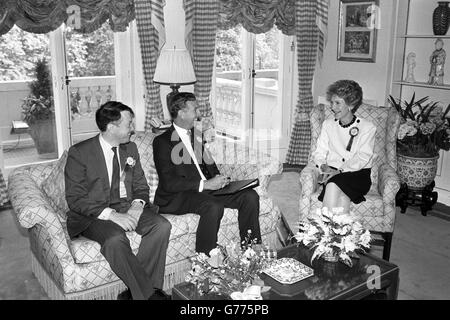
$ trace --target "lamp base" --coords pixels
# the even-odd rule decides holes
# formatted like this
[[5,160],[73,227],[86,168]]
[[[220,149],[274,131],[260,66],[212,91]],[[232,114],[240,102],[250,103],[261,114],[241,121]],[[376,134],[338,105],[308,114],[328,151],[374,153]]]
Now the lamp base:
[[167,94],[166,98],[167,108],[169,108],[171,103],[171,101],[174,95],[180,92],[178,90],[180,87],[180,85],[170,85],[170,87],[172,90],[173,91],[168,94]]

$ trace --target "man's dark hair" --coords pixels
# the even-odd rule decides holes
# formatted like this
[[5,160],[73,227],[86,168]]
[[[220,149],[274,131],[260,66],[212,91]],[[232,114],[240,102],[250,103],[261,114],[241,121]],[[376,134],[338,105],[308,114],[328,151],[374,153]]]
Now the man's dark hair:
[[99,107],[97,111],[95,117],[97,125],[101,132],[106,131],[107,126],[109,123],[117,121],[121,119],[121,111],[129,111],[134,118],[134,113],[132,109],[126,105],[116,101],[108,101]]
[[189,101],[196,101],[196,98],[194,94],[189,92],[179,92],[174,95],[170,100],[169,107],[168,107],[170,115],[171,115],[172,119],[176,119],[178,115],[178,112],[183,109],[186,108],[186,102]]
[[352,108],[352,113],[355,113],[356,111],[362,103],[363,94],[362,89],[358,83],[352,80],[338,80],[332,84],[327,88],[326,97],[328,101],[331,101],[332,96],[335,95],[344,100],[346,104]]

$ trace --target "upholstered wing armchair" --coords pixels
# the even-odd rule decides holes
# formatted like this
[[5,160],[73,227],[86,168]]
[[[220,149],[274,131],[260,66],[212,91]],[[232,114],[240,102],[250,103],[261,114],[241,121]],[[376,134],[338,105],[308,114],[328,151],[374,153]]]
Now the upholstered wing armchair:
[[[366,201],[359,204],[351,203],[350,211],[359,217],[363,226],[373,232],[381,234],[383,240],[383,259],[389,260],[396,211],[395,202],[395,196],[400,187],[400,182],[396,170],[397,166],[396,157],[396,139],[400,121],[399,115],[394,108],[376,107],[363,103],[357,111],[356,115],[372,122],[377,128],[375,142],[373,167],[371,173],[372,187],[365,197]],[[311,148],[309,154],[309,162],[300,175],[301,194],[300,201],[300,221],[315,213],[317,209],[322,207],[322,203],[317,199],[322,187],[318,183],[319,173],[311,160],[311,153],[315,150],[318,137],[324,120],[333,116],[329,107],[319,104],[311,112]]]

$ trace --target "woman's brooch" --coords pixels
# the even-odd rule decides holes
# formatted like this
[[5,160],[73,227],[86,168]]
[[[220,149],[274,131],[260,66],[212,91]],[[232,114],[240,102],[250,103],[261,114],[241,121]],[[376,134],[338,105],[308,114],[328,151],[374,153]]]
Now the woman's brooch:
[[349,131],[350,139],[346,148],[347,151],[350,151],[351,149],[354,138],[355,137],[359,134],[359,128],[357,127],[351,127]]

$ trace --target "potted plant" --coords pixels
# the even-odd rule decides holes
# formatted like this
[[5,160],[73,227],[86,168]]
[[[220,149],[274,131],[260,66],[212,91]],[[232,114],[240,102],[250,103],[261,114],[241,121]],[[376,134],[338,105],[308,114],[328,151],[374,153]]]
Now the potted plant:
[[29,83],[30,92],[22,105],[22,113],[25,121],[28,125],[30,129],[30,134],[35,144],[38,153],[41,158],[52,158],[56,152],[56,141],[55,122],[54,105],[53,101],[51,77],[46,58],[37,59],[35,66],[35,73],[36,79]]
[[401,117],[401,123],[398,131],[397,144],[398,173],[402,182],[407,184],[410,189],[417,190],[421,190],[431,183],[435,178],[440,149],[448,151],[450,148],[450,119],[446,117],[450,110],[450,103],[445,110],[436,102],[429,101],[429,97],[424,97],[416,101],[415,92],[410,100],[398,100],[389,95],[389,102],[399,113]]

